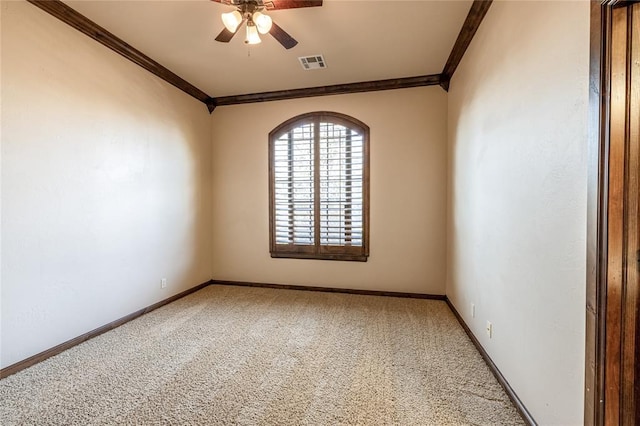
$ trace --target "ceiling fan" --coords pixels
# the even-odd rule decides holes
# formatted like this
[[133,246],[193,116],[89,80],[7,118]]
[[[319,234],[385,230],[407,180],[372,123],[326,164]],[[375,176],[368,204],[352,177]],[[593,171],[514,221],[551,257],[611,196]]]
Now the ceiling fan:
[[215,39],[217,41],[227,43],[231,40],[241,26],[246,22],[246,33],[245,44],[256,44],[261,42],[259,35],[269,33],[286,49],[290,49],[299,43],[279,26],[273,22],[271,18],[263,12],[266,10],[276,10],[322,6],[323,0],[211,0],[215,2],[236,7],[236,10],[221,15],[225,27]]

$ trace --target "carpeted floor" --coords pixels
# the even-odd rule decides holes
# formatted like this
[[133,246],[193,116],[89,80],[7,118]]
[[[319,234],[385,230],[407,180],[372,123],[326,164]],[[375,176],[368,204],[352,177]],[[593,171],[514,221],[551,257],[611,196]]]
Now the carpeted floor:
[[0,425],[26,424],[87,425],[94,424],[255,425],[523,425],[521,418],[444,302],[385,297],[224,286],[211,286],[159,309],[30,368],[0,381]]

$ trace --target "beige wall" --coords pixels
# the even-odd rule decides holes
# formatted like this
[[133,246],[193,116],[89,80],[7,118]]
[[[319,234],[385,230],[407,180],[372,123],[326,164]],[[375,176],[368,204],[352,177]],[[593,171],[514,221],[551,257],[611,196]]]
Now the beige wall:
[[[498,2],[492,5],[453,79],[449,96],[448,127],[450,171],[449,249],[447,294],[472,330],[538,423],[546,425],[582,425],[584,356],[586,196],[586,129],[588,86],[589,2]],[[487,319],[494,324],[494,336],[490,340],[484,330]],[[476,306],[475,319],[471,315],[471,302]]]
[[[2,14],[2,153],[1,366],[6,366],[210,279],[210,118],[204,105],[26,2],[1,2]],[[168,288],[160,289],[160,278],[168,278]]]
[[[419,88],[221,107],[212,116],[213,146],[213,189],[215,204],[213,211],[213,276],[217,279],[345,288],[443,294],[445,289],[446,167],[446,93],[439,87]],[[302,113],[322,110],[340,112],[356,118],[369,125],[371,161],[370,257],[367,263],[290,259],[272,259],[269,254],[268,173],[268,133],[285,120]]]

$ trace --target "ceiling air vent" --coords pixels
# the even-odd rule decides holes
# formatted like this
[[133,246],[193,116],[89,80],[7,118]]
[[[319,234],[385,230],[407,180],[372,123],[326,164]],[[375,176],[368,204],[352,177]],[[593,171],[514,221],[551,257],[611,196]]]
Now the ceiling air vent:
[[304,70],[322,69],[327,68],[325,60],[322,55],[312,55],[314,56],[300,57],[298,58]]

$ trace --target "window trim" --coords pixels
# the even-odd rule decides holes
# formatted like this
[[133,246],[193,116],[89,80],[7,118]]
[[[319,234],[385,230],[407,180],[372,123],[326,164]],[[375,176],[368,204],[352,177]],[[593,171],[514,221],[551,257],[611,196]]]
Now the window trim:
[[[270,253],[272,258],[289,258],[327,260],[354,261],[366,262],[369,254],[370,166],[369,149],[370,129],[366,124],[350,116],[335,112],[319,111],[298,115],[280,124],[269,133],[269,166],[269,217]],[[316,234],[314,246],[291,245],[276,244],[275,199],[274,152],[275,141],[285,133],[297,127],[307,124],[316,124],[316,130],[322,120],[341,125],[356,130],[362,134],[363,142],[363,174],[362,181],[363,209],[362,246],[324,246],[320,244],[320,240]],[[320,212],[319,193],[314,184],[315,210],[315,223],[319,223]],[[314,181],[319,181],[319,175],[317,163],[314,169]],[[314,149],[317,153],[320,147],[314,135]],[[316,225],[316,233],[320,225]],[[320,158],[317,154],[315,158]]]

